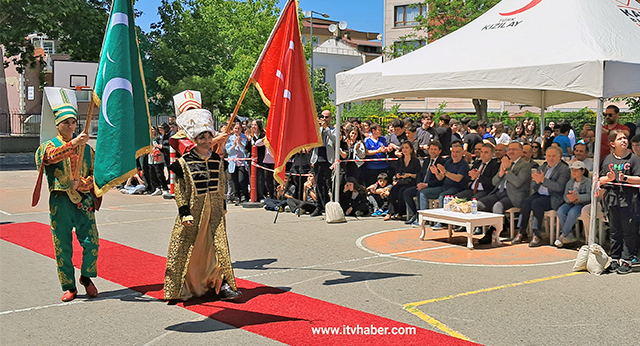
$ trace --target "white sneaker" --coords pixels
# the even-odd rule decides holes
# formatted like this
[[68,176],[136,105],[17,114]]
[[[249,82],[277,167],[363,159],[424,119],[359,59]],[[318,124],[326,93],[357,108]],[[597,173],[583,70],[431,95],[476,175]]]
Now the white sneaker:
[[563,244],[561,240],[560,239],[556,239],[554,242],[554,244],[555,246],[560,248],[561,246],[562,248]]
[[151,192],[151,196],[155,196],[162,195],[162,190],[159,188],[157,188],[152,194]]
[[284,207],[284,211],[289,212],[291,212],[290,207],[291,206],[287,205]]

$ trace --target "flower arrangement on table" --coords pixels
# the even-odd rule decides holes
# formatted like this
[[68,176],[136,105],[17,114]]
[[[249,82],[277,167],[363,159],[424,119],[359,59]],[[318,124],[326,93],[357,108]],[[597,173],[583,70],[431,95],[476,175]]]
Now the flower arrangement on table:
[[472,209],[472,201],[467,201],[466,199],[454,198],[445,206],[446,210],[463,213],[471,213]]

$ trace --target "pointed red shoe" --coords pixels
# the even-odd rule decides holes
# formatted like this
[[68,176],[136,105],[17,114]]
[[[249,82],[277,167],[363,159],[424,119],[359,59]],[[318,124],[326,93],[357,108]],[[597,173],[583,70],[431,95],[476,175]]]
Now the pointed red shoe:
[[67,290],[64,294],[61,299],[63,302],[67,302],[71,301],[75,299],[77,294],[77,290],[73,292],[71,290]]
[[94,298],[98,296],[98,291],[92,281],[88,286],[84,286],[87,294],[90,298]]

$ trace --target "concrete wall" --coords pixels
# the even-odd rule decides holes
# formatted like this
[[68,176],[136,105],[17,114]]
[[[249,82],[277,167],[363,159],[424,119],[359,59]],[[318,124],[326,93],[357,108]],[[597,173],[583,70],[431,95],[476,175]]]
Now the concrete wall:
[[31,152],[35,152],[39,145],[39,136],[0,136],[0,153],[10,153]]

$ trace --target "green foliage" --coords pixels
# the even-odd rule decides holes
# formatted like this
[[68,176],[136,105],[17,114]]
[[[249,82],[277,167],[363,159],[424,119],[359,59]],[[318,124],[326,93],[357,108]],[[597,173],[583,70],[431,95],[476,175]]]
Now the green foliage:
[[[146,53],[149,57],[152,68],[150,78],[157,87],[157,93],[154,102],[158,110],[171,114],[173,110],[171,105],[172,95],[186,89],[193,89],[202,91],[203,108],[219,110],[221,114],[228,115],[232,112],[255,64],[276,22],[279,11],[276,0],[163,0],[159,12],[161,21],[152,25],[152,31],[147,36],[149,43]],[[239,111],[242,116],[257,117],[265,117],[269,112],[255,88],[251,87]]]
[[318,114],[323,110],[328,109],[332,111],[332,114],[335,114],[335,107],[330,97],[333,92],[333,90],[328,82],[323,81],[325,78],[323,69],[316,69],[314,75],[314,99],[316,107],[316,110]]
[[98,61],[107,21],[110,1],[102,0],[0,0],[0,44],[5,45],[5,57],[10,57],[16,65],[18,72],[22,72],[26,68],[34,68],[41,62],[39,57],[34,57],[34,47],[31,42],[24,38],[33,33],[45,34],[48,38],[59,42],[55,51],[68,53],[73,60],[81,60]]

